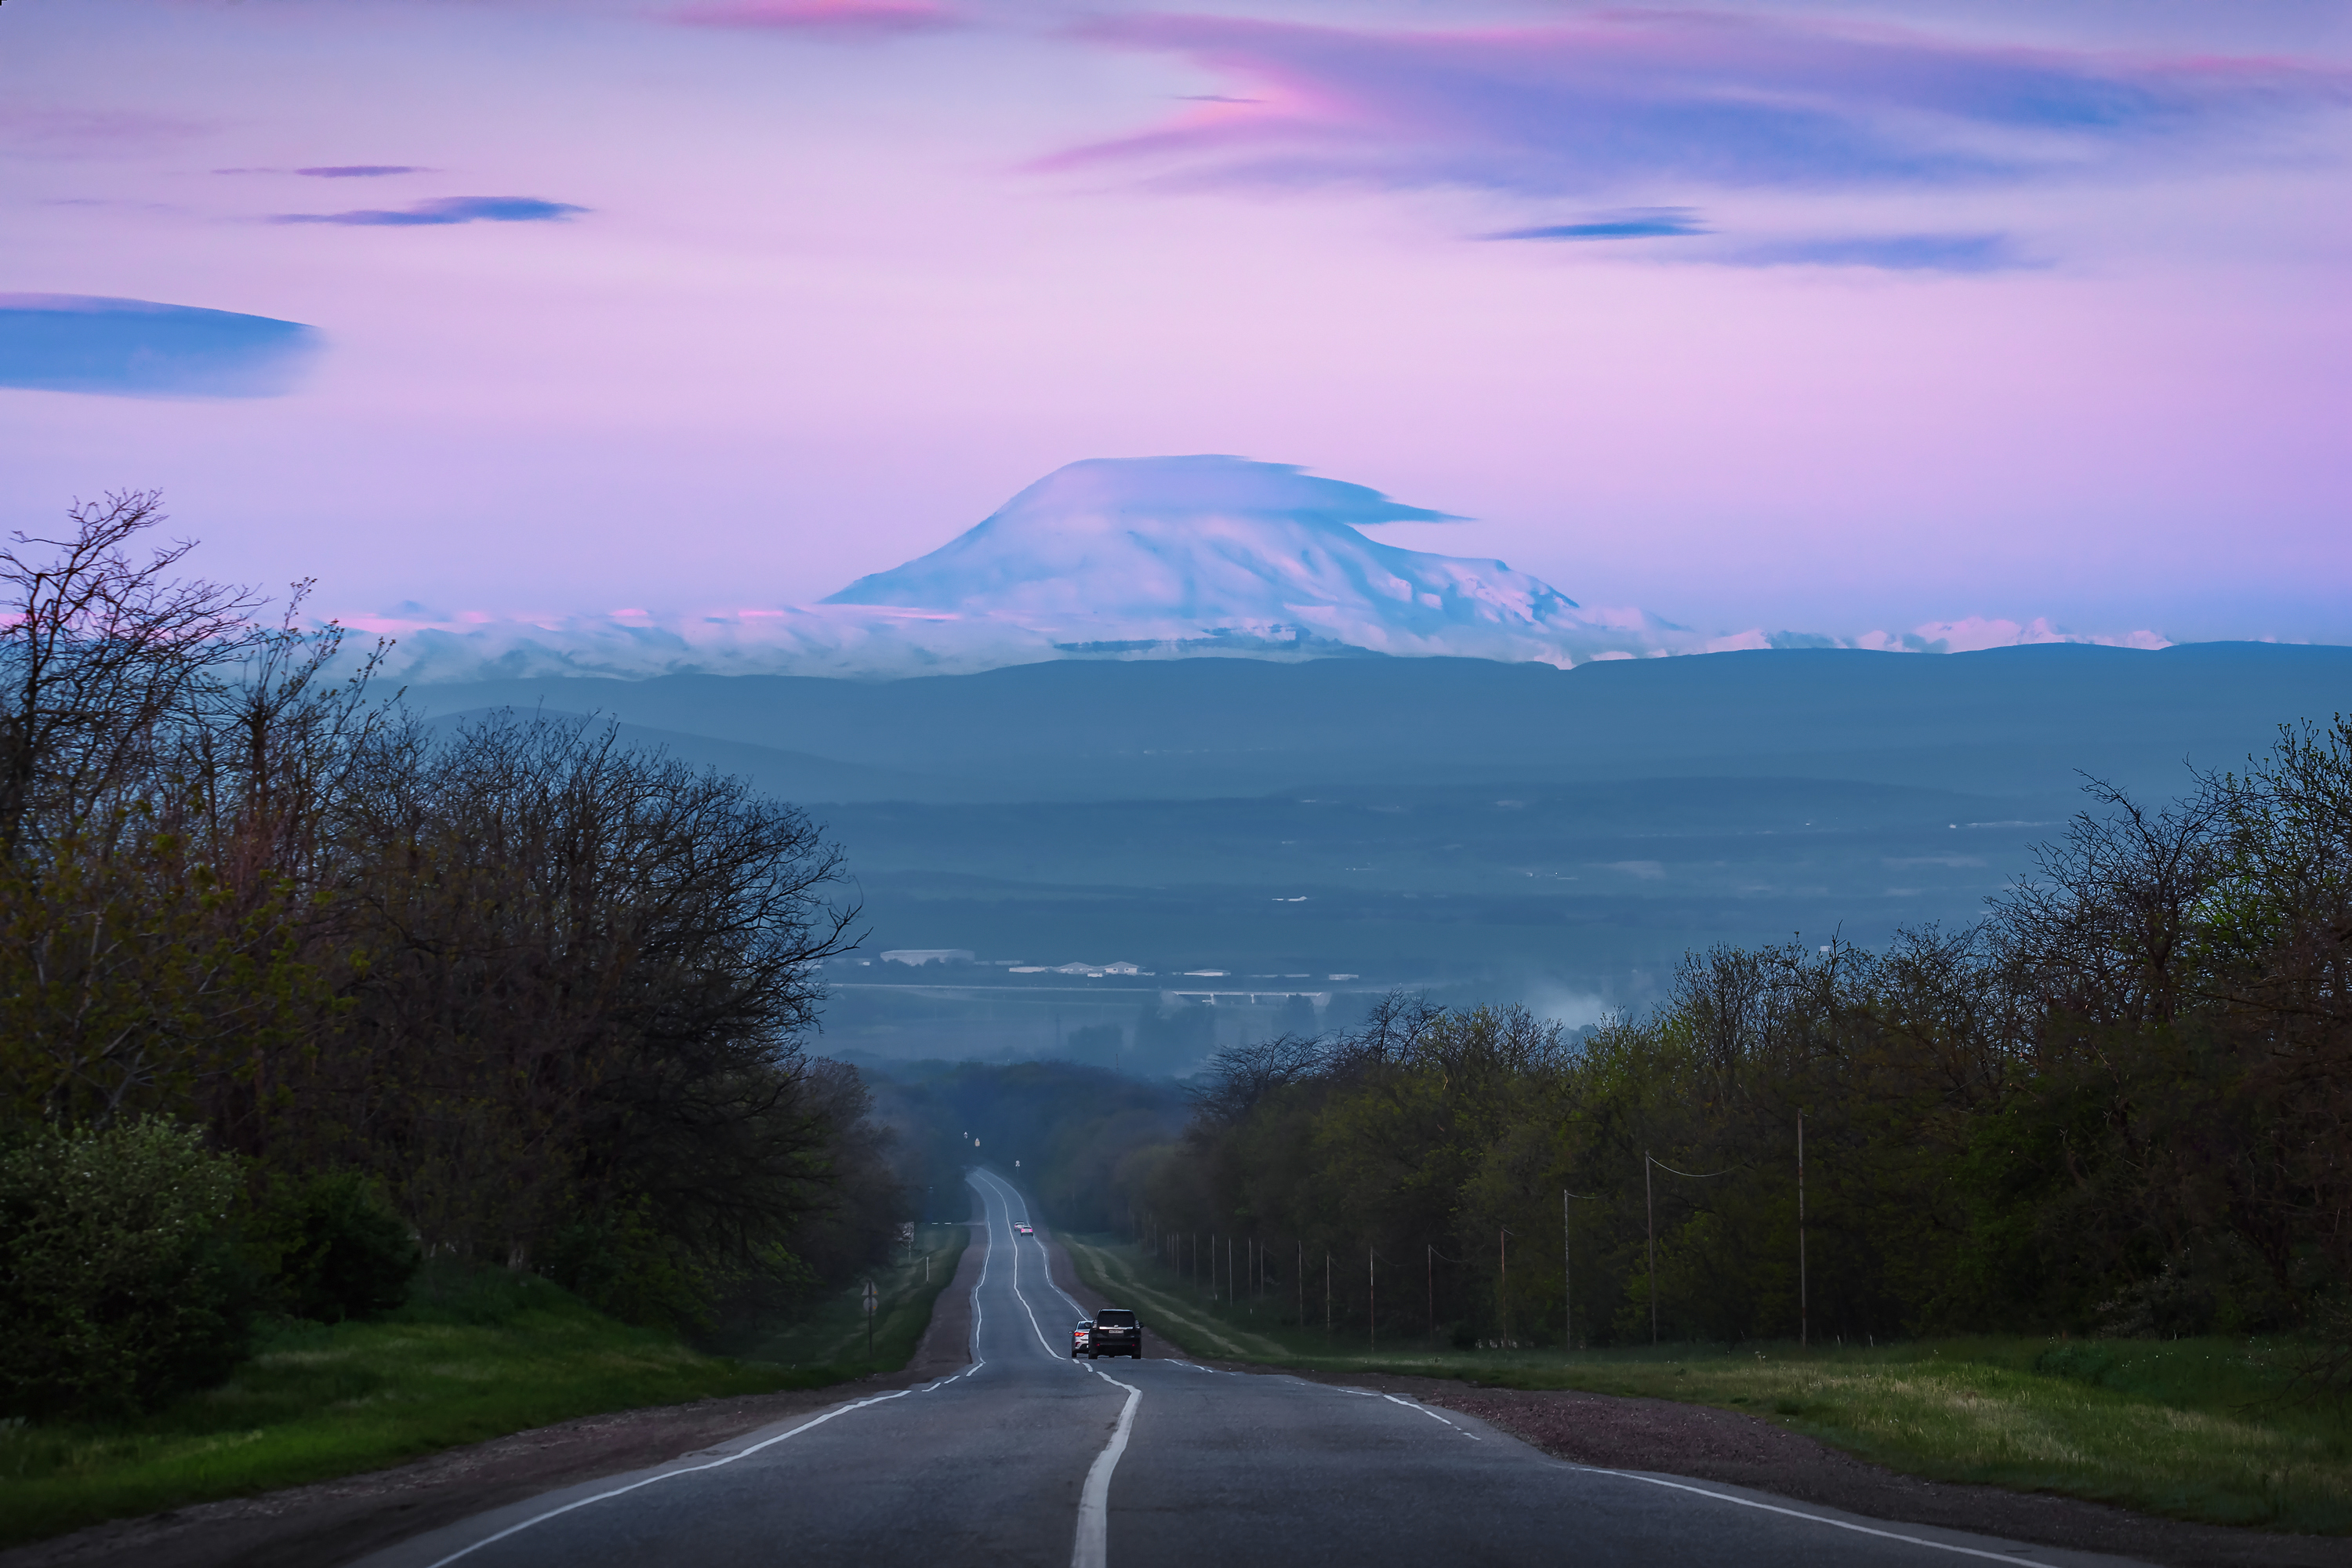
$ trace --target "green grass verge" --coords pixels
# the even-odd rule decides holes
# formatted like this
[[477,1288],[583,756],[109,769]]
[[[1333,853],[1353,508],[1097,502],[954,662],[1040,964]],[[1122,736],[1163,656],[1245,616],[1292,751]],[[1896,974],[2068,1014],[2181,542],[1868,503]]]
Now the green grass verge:
[[1374,1352],[1359,1329],[1339,1344],[1325,1337],[1310,1288],[1306,1329],[1296,1323],[1296,1297],[1248,1308],[1210,1301],[1202,1289],[1127,1247],[1065,1237],[1083,1279],[1110,1298],[1136,1304],[1154,1330],[1196,1354],[1318,1371],[1396,1373],[1527,1389],[1568,1389],[1687,1401],[1752,1414],[1890,1468],[1931,1479],[2079,1497],[2181,1519],[2327,1534],[2352,1533],[2352,1422],[2342,1405],[2293,1398],[2292,1372],[2308,1347],[2278,1338],[2072,1342],[1992,1336],[1933,1340],[1868,1349],[1798,1349],[1792,1342],[1576,1352],[1435,1351],[1407,1338]]
[[870,1273],[878,1296],[870,1355],[863,1304],[864,1281],[819,1301],[805,1318],[748,1346],[747,1355],[803,1372],[823,1372],[831,1381],[905,1367],[930,1321],[934,1302],[953,1277],[971,1231],[967,1225],[919,1226],[913,1247],[892,1266]]
[[712,1397],[814,1387],[906,1363],[963,1246],[965,1228],[939,1226],[930,1286],[923,1286],[921,1256],[891,1270],[873,1358],[866,1357],[860,1316],[852,1356],[839,1319],[862,1292],[824,1301],[809,1321],[773,1343],[790,1350],[801,1335],[828,1352],[799,1358],[800,1365],[701,1355],[664,1332],[616,1323],[543,1279],[493,1270],[425,1279],[407,1308],[389,1321],[333,1326],[292,1322],[268,1332],[256,1355],[224,1384],[133,1421],[47,1426],[0,1421],[0,1547],[23,1543],[105,1521],[364,1472],[442,1449],[589,1415]]

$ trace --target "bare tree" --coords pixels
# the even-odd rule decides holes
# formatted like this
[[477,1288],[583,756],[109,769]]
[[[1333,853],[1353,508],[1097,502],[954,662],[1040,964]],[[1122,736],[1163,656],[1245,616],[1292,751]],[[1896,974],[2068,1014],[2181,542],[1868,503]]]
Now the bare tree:
[[[260,602],[248,589],[170,575],[194,542],[173,542],[140,562],[129,548],[139,534],[165,521],[156,491],[123,491],[70,510],[71,531],[58,539],[18,532],[0,553],[0,582],[8,595],[0,607],[0,860],[43,854],[58,835],[80,829],[110,795],[140,775],[162,731],[182,718],[208,674],[246,656],[259,635],[249,616]],[[53,552],[46,561],[28,556],[36,545]]]

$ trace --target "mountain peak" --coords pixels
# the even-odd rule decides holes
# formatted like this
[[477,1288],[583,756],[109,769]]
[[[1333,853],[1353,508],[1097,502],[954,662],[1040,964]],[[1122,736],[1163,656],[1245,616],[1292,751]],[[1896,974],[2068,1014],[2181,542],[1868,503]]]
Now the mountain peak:
[[1216,455],[1076,461],[1045,477],[948,544],[901,566],[860,579],[824,602],[1002,617],[1081,639],[1115,629],[1125,641],[1157,636],[1184,641],[1239,632],[1295,641],[1303,636],[1383,651],[1421,652],[1430,638],[1465,627],[1546,638],[1583,619],[1572,599],[1504,563],[1411,551],[1368,539],[1359,527],[1385,522],[1459,521],[1448,513],[1402,504],[1368,487],[1310,476],[1297,467]]

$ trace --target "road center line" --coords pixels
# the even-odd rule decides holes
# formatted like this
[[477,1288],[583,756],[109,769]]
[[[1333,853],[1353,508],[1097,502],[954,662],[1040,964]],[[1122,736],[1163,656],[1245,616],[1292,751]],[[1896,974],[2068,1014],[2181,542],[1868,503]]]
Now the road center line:
[[[980,1172],[991,1186],[1003,1189],[993,1194],[1005,1209],[1007,1233],[1013,1258],[1014,1295],[1023,1306],[1039,1342],[1048,1354],[1060,1361],[1062,1353],[1045,1334],[1021,1287],[1021,1271],[1018,1234],[1013,1227],[1010,1200],[1004,1194],[1012,1189],[992,1173]],[[1058,1288],[1052,1285],[1049,1267],[1046,1283],[1059,1293]],[[991,1226],[993,1235],[993,1222],[992,1217]]]
[[1610,1476],[1693,1494],[1739,1506],[1814,1522],[1853,1532],[1961,1555],[2036,1568],[2048,1568],[2048,1564],[2036,1560],[1918,1537],[1850,1522],[1634,1472],[1581,1466],[1569,1467],[1584,1472]]
[[1079,1505],[1071,1568],[1107,1568],[1108,1492],[1115,1469],[1129,1443],[1134,1417],[1141,1397],[1141,1389],[1118,1381],[1095,1366],[1087,1369],[1114,1386],[1127,1390],[1128,1394],[1111,1438],[1095,1460],[1086,1479]]

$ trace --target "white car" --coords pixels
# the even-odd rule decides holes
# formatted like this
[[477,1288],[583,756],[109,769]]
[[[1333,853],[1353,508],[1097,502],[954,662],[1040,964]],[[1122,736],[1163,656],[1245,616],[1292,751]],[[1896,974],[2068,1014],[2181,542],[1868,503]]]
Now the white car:
[[1031,1225],[1024,1223],[1015,1225],[1014,1228],[1017,1234],[1026,1236],[1034,1236],[1034,1229]]

